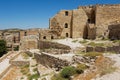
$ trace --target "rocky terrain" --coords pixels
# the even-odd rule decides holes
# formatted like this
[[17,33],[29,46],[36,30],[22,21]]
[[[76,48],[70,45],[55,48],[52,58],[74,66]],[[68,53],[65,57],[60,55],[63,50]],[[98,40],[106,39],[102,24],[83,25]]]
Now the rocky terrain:
[[[120,80],[120,67],[119,69],[120,63],[119,64],[120,59],[120,55],[118,53],[112,52],[86,52],[86,46],[90,45],[95,46],[103,46],[108,44],[109,45],[118,45],[118,43],[117,41],[113,42],[108,40],[102,41],[96,40],[90,41],[92,40],[84,40],[80,38],[74,39],[67,38],[67,39],[52,40],[53,45],[57,45],[54,43],[58,43],[69,50],[68,53],[65,53],[59,54],[59,47],[56,48],[55,51],[56,52],[58,51],[58,55],[57,53],[54,53],[54,50],[55,46],[52,48],[52,52],[48,50],[47,52],[42,49],[33,49],[26,51],[22,51],[10,52],[2,57],[1,56],[0,63],[0,76],[1,80],[32,80],[36,79],[41,80],[82,80]],[[66,71],[63,75],[64,70],[71,68],[70,70],[73,70],[72,73],[68,71],[68,73]],[[67,75],[67,76],[68,77],[64,76],[65,75]],[[70,74],[71,75],[68,75],[66,74]],[[7,72],[6,70],[7,68]]]

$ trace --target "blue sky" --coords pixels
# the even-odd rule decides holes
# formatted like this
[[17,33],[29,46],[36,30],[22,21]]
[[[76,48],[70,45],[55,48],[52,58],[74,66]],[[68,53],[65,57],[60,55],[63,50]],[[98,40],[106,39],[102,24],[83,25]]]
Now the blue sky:
[[119,4],[120,2],[120,0],[0,0],[0,29],[17,28],[27,29],[28,28],[48,28],[49,26],[49,18],[53,17],[57,12],[63,9],[68,10],[74,9],[81,5],[85,5],[98,4]]

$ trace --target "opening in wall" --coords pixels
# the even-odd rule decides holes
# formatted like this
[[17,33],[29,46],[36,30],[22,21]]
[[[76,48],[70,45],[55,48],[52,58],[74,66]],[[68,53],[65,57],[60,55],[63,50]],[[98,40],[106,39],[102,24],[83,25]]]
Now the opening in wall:
[[68,11],[65,11],[65,16],[68,16]]
[[54,39],[54,36],[51,36],[51,39]]
[[46,36],[43,36],[43,39],[46,39]]
[[66,37],[70,36],[68,35],[70,34],[66,33]]
[[66,22],[64,26],[66,27],[64,28],[68,28],[68,24]]
[[24,36],[27,36],[27,32],[26,33],[25,31]]

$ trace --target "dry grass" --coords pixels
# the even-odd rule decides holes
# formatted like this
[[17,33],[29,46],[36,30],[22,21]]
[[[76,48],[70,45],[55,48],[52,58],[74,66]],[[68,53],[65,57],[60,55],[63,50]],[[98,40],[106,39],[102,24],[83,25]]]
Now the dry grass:
[[112,61],[111,60],[111,59],[105,57],[101,55],[101,56],[97,58],[94,65],[96,66],[96,68],[92,67],[94,68],[89,68],[91,69],[87,71],[89,72],[81,74],[76,76],[73,80],[90,80],[96,77],[97,74],[100,74],[100,76],[114,72],[116,69],[117,68],[111,66],[115,63]]
[[20,69],[16,67],[15,67],[11,68],[11,69],[5,76],[2,80],[14,80],[17,76],[21,76],[22,74],[18,71],[20,71]]

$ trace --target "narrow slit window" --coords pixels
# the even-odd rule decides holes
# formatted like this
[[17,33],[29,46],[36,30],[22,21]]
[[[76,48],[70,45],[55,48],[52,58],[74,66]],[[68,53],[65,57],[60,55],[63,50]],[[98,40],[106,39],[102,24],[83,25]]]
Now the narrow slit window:
[[65,16],[68,16],[69,12],[68,14],[68,11],[65,11]]

